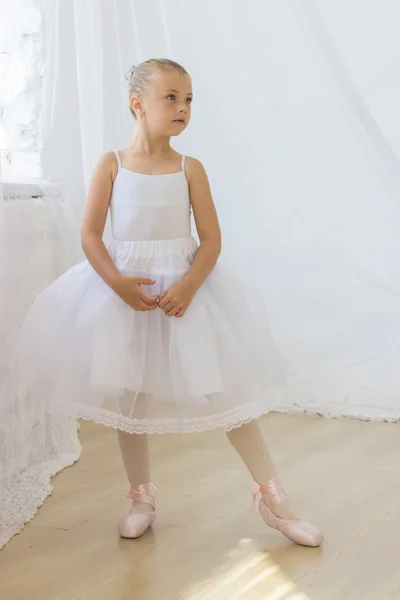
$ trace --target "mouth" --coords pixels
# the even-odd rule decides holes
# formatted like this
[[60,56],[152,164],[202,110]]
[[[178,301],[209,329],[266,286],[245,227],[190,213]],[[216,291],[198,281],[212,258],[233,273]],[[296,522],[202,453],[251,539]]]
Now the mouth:
[[182,124],[184,125],[185,123],[185,119],[177,119],[172,122]]

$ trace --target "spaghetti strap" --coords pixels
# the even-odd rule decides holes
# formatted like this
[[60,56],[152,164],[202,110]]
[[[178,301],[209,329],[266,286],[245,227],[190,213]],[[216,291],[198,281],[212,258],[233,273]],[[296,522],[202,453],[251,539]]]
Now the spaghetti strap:
[[119,153],[117,150],[113,150],[114,153],[116,157],[118,164],[118,171],[121,167],[121,162],[120,158]]
[[181,162],[181,167],[183,172],[185,172],[185,159],[186,159],[185,155],[182,155]]

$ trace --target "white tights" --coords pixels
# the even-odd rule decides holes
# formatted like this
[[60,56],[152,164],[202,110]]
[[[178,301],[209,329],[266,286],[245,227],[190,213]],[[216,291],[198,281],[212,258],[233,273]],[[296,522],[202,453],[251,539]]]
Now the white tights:
[[259,424],[256,420],[228,432],[227,436],[232,446],[237,452],[245,464],[253,479],[260,484],[265,484],[271,479],[277,475],[274,465],[271,458],[262,432]]
[[[277,475],[258,421],[253,421],[227,433],[229,441],[240,456],[248,469],[253,479],[260,484],[265,484]],[[141,484],[150,482],[149,440],[147,434],[130,434],[118,430],[118,439],[125,468],[131,487]],[[290,510],[287,501],[279,505],[279,510],[274,512],[284,518],[295,518]]]

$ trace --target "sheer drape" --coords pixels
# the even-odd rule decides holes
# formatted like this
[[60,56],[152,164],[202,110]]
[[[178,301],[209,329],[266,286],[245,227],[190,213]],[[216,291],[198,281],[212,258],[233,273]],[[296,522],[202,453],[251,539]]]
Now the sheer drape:
[[0,415],[0,548],[32,518],[52,489],[50,482],[52,476],[78,459],[80,454],[80,446],[77,436],[77,423],[72,419],[52,415],[47,412],[46,398],[33,398],[10,366],[10,349],[15,334],[30,305],[37,295],[72,263],[77,261],[75,227],[71,225],[70,211],[59,186],[38,181],[34,183],[2,183],[0,198]]
[[79,458],[80,452],[76,420],[47,414],[45,398],[32,398],[10,366],[10,349],[15,334],[30,305],[39,293],[80,256],[76,225],[76,218],[58,183],[50,184],[36,177],[40,175],[40,154],[42,131],[40,124],[41,73],[40,24],[39,2],[18,0],[12,4],[0,0],[0,79],[2,83],[0,94],[0,548],[32,518],[52,489],[50,482],[52,476]]
[[89,0],[51,3],[47,15],[51,60],[47,108],[45,172],[66,184],[80,212],[92,167],[101,152],[126,144],[133,130],[122,76],[131,65],[151,56],[166,55],[182,62],[193,75],[195,98],[191,128],[174,144],[177,149],[199,157],[208,169],[224,231],[226,260],[242,271],[265,294],[276,336],[296,368],[290,406],[278,408],[373,417],[397,418],[400,414],[400,379],[397,368],[400,333],[399,167],[400,127],[397,118],[400,82],[395,66],[400,46],[395,26],[399,21],[400,8],[394,0],[379,3],[356,0],[287,0],[245,3],[234,0],[177,1]]

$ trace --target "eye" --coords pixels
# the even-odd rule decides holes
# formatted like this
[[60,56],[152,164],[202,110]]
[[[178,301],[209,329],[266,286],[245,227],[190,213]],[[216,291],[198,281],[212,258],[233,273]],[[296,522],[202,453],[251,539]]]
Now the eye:
[[194,98],[190,97],[186,99],[186,103],[189,104],[191,104],[193,100],[193,99]]
[[176,99],[176,96],[173,94],[169,94],[171,95],[168,95],[167,99],[173,101],[177,100]]

